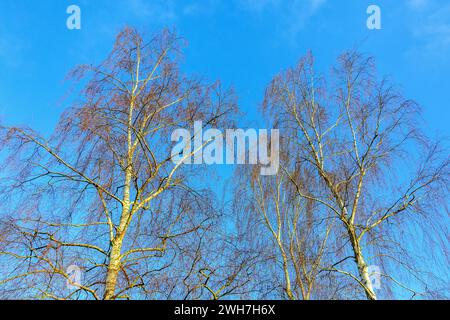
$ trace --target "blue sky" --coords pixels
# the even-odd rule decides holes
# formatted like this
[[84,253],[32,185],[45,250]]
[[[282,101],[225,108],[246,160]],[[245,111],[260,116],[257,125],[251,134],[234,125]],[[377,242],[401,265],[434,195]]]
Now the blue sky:
[[[94,63],[100,61],[110,50],[116,33],[125,25],[131,25],[151,33],[165,27],[175,28],[189,43],[185,51],[185,70],[212,79],[220,79],[225,83],[235,87],[240,99],[240,107],[246,112],[248,123],[258,122],[258,109],[266,85],[276,73],[293,64],[309,49],[313,50],[322,71],[327,72],[339,53],[355,46],[376,58],[380,73],[390,75],[395,82],[401,85],[406,96],[419,102],[423,107],[428,130],[433,135],[449,137],[448,120],[450,113],[448,106],[450,86],[447,79],[450,69],[450,3],[445,0],[349,0],[343,1],[317,0],[97,0],[1,0],[0,8],[0,119],[9,124],[26,124],[50,133],[67,102],[66,97],[68,85],[64,80],[66,73],[73,67],[81,63]],[[82,14],[82,30],[68,30],[66,26],[66,7],[72,4],[80,6]],[[378,4],[382,11],[382,30],[371,30],[366,29],[367,7],[371,4]]]

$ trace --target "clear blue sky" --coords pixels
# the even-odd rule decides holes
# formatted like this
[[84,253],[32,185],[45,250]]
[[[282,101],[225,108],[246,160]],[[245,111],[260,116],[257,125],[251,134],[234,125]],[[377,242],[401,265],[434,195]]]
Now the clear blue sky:
[[[450,2],[446,0],[350,0],[342,1],[320,0],[90,0],[0,0],[0,119],[10,124],[27,124],[46,132],[51,131],[66,102],[63,98],[68,87],[64,80],[66,73],[77,64],[98,62],[110,51],[116,33],[126,24],[135,26],[150,33],[165,27],[173,28],[189,41],[184,66],[186,70],[234,85],[240,98],[240,106],[248,115],[249,122],[257,120],[257,109],[263,95],[263,90],[274,74],[291,65],[309,49],[313,51],[321,68],[326,72],[340,52],[355,46],[376,57],[380,74],[390,74],[396,83],[401,84],[406,95],[418,101],[424,108],[424,115],[432,135],[448,136],[450,83],[447,78],[450,71]],[[382,30],[369,31],[366,27],[366,10],[369,4],[378,4],[382,11]],[[66,26],[66,7],[72,4],[80,6],[82,13],[82,30],[68,30]]]

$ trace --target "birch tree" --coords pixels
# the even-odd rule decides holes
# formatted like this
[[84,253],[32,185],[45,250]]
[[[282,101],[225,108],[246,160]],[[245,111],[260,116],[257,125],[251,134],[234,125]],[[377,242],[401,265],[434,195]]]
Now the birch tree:
[[[337,273],[352,280],[368,299],[377,299],[371,276],[381,277],[414,297],[426,293],[398,280],[394,273],[383,272],[382,266],[389,264],[420,279],[420,273],[413,263],[407,263],[407,252],[414,254],[408,244],[396,242],[397,236],[417,228],[425,232],[440,230],[435,236],[444,240],[438,249],[430,242],[425,246],[430,259],[434,249],[445,250],[445,230],[432,228],[448,220],[445,208],[448,192],[448,153],[438,144],[431,143],[421,131],[420,110],[416,103],[403,97],[397,88],[385,78],[380,79],[376,74],[373,59],[355,52],[342,54],[329,80],[316,71],[312,53],[301,59],[297,65],[276,76],[266,90],[263,107],[272,122],[289,141],[285,151],[296,161],[295,166],[281,165],[286,177],[295,188],[298,197],[315,203],[316,213],[326,219],[327,213],[331,212],[338,228],[334,234],[336,247],[333,264],[320,263],[321,273]],[[381,266],[378,274],[370,274],[369,265]],[[300,173],[314,173],[306,180],[301,178]],[[278,239],[276,225],[270,229]],[[276,197],[280,194],[277,189],[271,193]]]
[[[167,298],[182,285],[174,272],[198,247],[198,242],[210,228],[217,214],[211,192],[189,184],[196,173],[191,167],[172,163],[170,134],[177,128],[190,128],[195,120],[202,120],[205,126],[222,124],[237,109],[233,92],[221,88],[220,83],[208,84],[182,73],[179,64],[182,40],[167,30],[146,41],[135,29],[126,28],[118,36],[112,52],[100,65],[82,65],[69,74],[81,91],[75,103],[62,114],[54,134],[48,139],[30,128],[1,126],[3,163],[2,171],[2,233],[0,253],[1,272],[0,281],[2,295],[6,297],[35,297],[59,299],[81,298],[90,299],[149,298]],[[82,283],[74,283],[66,268],[73,263],[82,269],[83,279]],[[75,286],[75,290],[67,291],[65,282]],[[183,159],[191,156],[196,150],[183,155]]]
[[[321,210],[315,202],[298,196],[296,187],[290,180],[295,178],[289,175],[282,169],[276,176],[260,176],[258,167],[239,170],[237,176],[241,177],[236,189],[234,202],[241,207],[242,214],[246,219],[240,218],[253,226],[249,229],[252,245],[248,245],[250,251],[257,252],[258,260],[261,269],[256,281],[262,286],[272,287],[273,293],[277,292],[277,297],[292,300],[331,299],[335,297],[327,282],[330,278],[321,273],[321,265],[329,258],[331,245],[328,243],[334,222]],[[307,172],[293,171],[297,182],[305,186],[314,183]],[[295,166],[296,157],[290,154],[281,152],[280,162],[283,168]],[[286,140],[290,137],[284,137],[280,144],[283,151],[287,145]],[[262,298],[269,292],[260,292]]]

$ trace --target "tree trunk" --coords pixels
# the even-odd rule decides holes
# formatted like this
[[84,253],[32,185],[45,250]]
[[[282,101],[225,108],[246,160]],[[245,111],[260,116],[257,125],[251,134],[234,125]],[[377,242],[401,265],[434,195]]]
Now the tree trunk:
[[115,291],[117,283],[117,280],[121,265],[121,253],[123,241],[127,229],[131,214],[130,209],[130,192],[131,170],[130,165],[127,169],[126,173],[123,202],[123,207],[122,211],[121,220],[116,235],[112,241],[112,245],[111,250],[109,257],[109,262],[107,274],[105,287],[104,300],[110,300],[115,298]]
[[115,293],[117,282],[117,280],[121,265],[121,251],[124,237],[131,217],[130,204],[130,195],[132,171],[132,166],[133,160],[131,127],[132,115],[134,103],[134,99],[133,97],[130,107],[130,111],[128,119],[127,148],[128,146],[127,165],[125,172],[125,178],[123,200],[123,204],[121,218],[117,233],[112,242],[111,252],[110,252],[108,269],[106,279],[104,296],[103,300],[111,300],[115,298]]
[[130,217],[131,213],[129,207],[130,207],[129,200],[129,183],[125,188],[124,195],[124,199],[128,199],[124,203],[123,207],[121,220],[119,226],[118,231],[112,242],[111,253],[110,251],[108,269],[106,279],[104,298],[104,300],[109,300],[114,299],[117,280],[121,265],[121,253],[123,241],[126,232]]
[[106,279],[105,289],[104,296],[104,300],[109,300],[114,299],[117,280],[120,268],[120,260],[122,244],[123,237],[119,236],[114,239],[111,250],[109,260],[109,264]]
[[376,300],[377,298],[373,288],[372,284],[368,270],[368,267],[364,259],[361,248],[354,229],[349,229],[349,233],[350,239],[354,253],[359,273],[361,283],[364,285],[364,289],[366,296],[368,300]]

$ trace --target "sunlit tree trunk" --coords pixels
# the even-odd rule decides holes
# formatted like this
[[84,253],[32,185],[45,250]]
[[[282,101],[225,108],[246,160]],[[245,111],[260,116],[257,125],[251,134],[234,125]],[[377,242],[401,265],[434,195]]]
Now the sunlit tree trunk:
[[362,250],[354,230],[353,228],[349,228],[349,238],[351,242],[353,251],[355,256],[355,259],[360,277],[362,286],[366,295],[367,299],[371,300],[375,300],[377,299],[372,283],[368,269],[368,265],[366,263],[363,255]]

